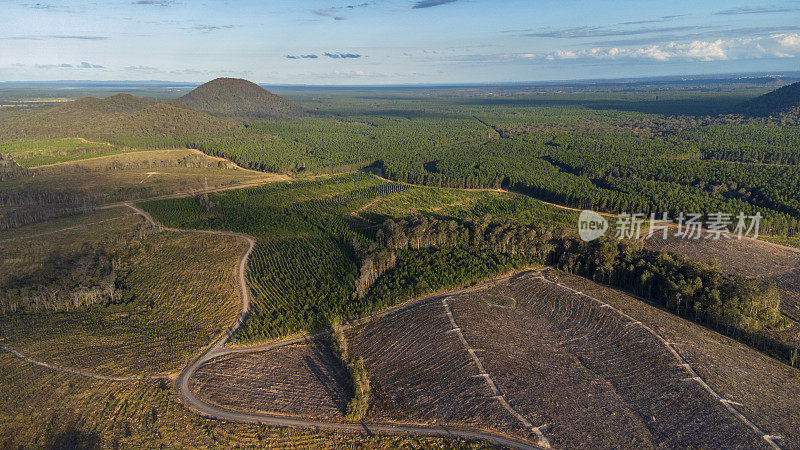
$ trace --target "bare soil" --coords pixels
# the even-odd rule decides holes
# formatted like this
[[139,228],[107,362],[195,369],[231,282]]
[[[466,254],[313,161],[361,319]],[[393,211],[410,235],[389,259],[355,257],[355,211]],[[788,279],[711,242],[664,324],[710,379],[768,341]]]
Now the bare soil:
[[455,333],[440,301],[431,301],[408,310],[371,322],[348,333],[352,353],[363,357],[370,375],[373,401],[367,415],[369,421],[397,422],[467,426],[512,433],[527,439],[534,439],[530,433],[494,399],[484,379],[478,376],[479,370]]
[[[476,428],[513,435],[536,442],[538,438],[493,395],[485,376],[492,380],[511,409],[539,430],[555,448],[765,448],[768,443],[688,375],[665,345],[636,321],[651,327],[668,340],[711,387],[765,432],[785,437],[778,441],[783,448],[799,448],[800,373],[739,343],[620,292],[574,276],[548,271],[547,276],[572,286],[635,317],[635,322],[581,295],[528,274],[485,290],[457,295],[448,300],[466,346],[454,330],[441,300],[430,300],[347,331],[350,355],[364,357],[372,387],[372,401],[365,423],[403,423]],[[350,394],[342,368],[330,350],[326,337],[305,343],[261,352],[227,355],[201,368],[193,380],[193,390],[204,400],[226,408],[341,421]],[[484,376],[467,349],[474,351],[485,371]]]
[[[476,376],[479,372],[456,335],[448,332],[452,328],[441,304],[431,301],[373,321],[347,332],[350,356],[364,358],[370,377],[372,402],[364,423],[418,424],[464,427],[494,431],[536,441],[535,435],[525,428],[494,399],[483,378]],[[228,409],[344,421],[344,413],[351,394],[341,363],[334,357],[326,337],[319,337],[307,343],[251,353],[227,355],[202,366],[191,380],[193,392],[202,400]]]

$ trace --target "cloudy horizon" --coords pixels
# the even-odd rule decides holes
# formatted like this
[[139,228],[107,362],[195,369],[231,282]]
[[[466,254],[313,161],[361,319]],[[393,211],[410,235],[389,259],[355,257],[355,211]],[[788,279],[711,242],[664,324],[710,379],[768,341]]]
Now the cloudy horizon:
[[201,5],[187,0],[61,1],[32,2],[5,0],[5,26],[0,35],[0,81],[91,80],[165,80],[195,83],[221,76],[236,76],[267,84],[407,84],[517,82],[797,70],[800,47],[800,1],[778,1],[769,4],[725,1],[687,2],[621,1],[611,8],[603,1],[573,0],[559,1],[414,0],[330,1],[307,0],[258,2],[213,0]]

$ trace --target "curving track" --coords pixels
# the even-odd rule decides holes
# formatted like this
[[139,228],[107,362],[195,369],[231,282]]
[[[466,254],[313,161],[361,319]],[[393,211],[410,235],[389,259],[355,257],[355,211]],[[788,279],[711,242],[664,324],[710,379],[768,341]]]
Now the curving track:
[[[233,236],[244,239],[248,242],[248,250],[239,258],[238,273],[241,303],[240,315],[224,334],[191,363],[179,374],[176,382],[181,399],[188,408],[199,415],[217,419],[280,426],[312,428],[335,431],[363,432],[372,434],[415,435],[449,437],[455,437],[473,440],[481,440],[504,446],[523,449],[534,449],[539,447],[521,439],[483,431],[457,428],[357,423],[337,423],[259,413],[246,413],[227,410],[204,402],[197,398],[189,387],[189,381],[193,374],[204,364],[218,357],[232,353],[260,351],[298,343],[328,333],[324,331],[275,342],[251,347],[235,348],[224,348],[225,344],[242,324],[247,316],[250,306],[250,292],[245,275],[247,262],[256,242],[252,237],[234,232],[164,228],[145,211],[130,203],[123,204],[132,209],[150,223],[154,229],[179,232],[203,233]],[[377,318],[386,316],[424,302],[440,299],[445,296],[439,295],[396,307],[352,323],[356,325]],[[512,277],[508,276],[475,287],[454,291],[450,295],[482,288]]]
[[[117,204],[110,204],[103,207],[127,206],[145,219],[154,229],[185,233],[199,233],[225,235],[244,239],[248,244],[248,249],[240,256],[237,268],[241,302],[241,311],[236,320],[223,335],[208,347],[191,363],[180,372],[176,381],[180,397],[188,408],[199,415],[217,419],[280,426],[314,428],[326,430],[398,435],[415,435],[464,438],[471,440],[481,440],[507,447],[530,449],[546,446],[547,441],[540,438],[538,445],[518,438],[474,429],[359,423],[337,423],[259,413],[246,413],[228,410],[202,402],[190,391],[189,380],[202,365],[214,359],[227,354],[261,351],[299,343],[329,333],[324,331],[275,342],[248,347],[225,348],[225,345],[246,319],[250,308],[250,291],[245,277],[247,263],[256,243],[254,238],[241,233],[207,230],[186,230],[163,227],[146,212],[128,201]],[[426,298],[392,308],[372,316],[353,322],[353,326],[398,312],[423,303],[435,300],[445,301],[450,296],[487,287],[515,276],[526,275],[533,272],[522,274],[510,275],[473,287]],[[730,412],[756,432],[773,448],[778,448],[772,437],[762,432],[729,403],[722,399],[688,366],[671,346],[663,341],[669,350],[690,373],[692,379],[698,382]],[[28,358],[11,349],[0,346],[4,350],[28,362],[55,370],[96,379],[115,381],[133,381],[163,377],[142,377],[116,378],[90,374],[74,370],[62,368]],[[646,330],[663,340],[657,333],[645,326]],[[175,194],[164,198],[185,196],[191,194]],[[635,323],[637,322],[620,311],[616,311]],[[614,308],[604,303],[603,307]]]

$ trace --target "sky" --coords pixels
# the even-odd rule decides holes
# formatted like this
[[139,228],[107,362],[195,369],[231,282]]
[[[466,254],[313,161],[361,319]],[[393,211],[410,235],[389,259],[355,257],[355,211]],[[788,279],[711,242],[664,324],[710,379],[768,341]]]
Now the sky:
[[800,70],[800,0],[765,2],[758,1],[676,0],[307,0],[124,0],[118,1],[0,0],[0,81],[91,80],[156,80],[201,82],[222,76],[246,78],[262,84],[415,84],[513,82]]

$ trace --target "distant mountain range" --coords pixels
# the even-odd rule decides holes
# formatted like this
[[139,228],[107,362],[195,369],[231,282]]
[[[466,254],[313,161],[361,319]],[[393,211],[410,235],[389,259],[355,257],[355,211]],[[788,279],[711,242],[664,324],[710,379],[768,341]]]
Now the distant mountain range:
[[[180,136],[218,133],[242,127],[247,120],[288,120],[310,115],[304,107],[292,101],[274,94],[254,83],[243,79],[219,78],[199,86],[183,96],[167,102],[163,102],[137,97],[127,94],[118,94],[103,98],[88,97],[56,105],[48,109],[24,111],[0,116],[0,139],[10,139],[34,137],[104,136]],[[783,122],[794,123],[800,118],[800,82],[796,82],[737,105],[730,113],[754,117],[773,117]]]

